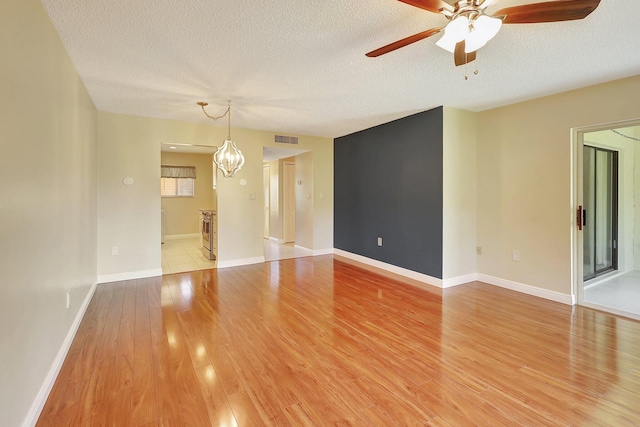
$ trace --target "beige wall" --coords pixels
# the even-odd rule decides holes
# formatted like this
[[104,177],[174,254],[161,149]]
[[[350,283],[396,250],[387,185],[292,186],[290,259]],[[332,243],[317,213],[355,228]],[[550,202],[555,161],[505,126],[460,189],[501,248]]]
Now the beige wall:
[[[638,76],[478,113],[478,245],[483,246],[483,255],[478,258],[478,272],[483,274],[564,294],[571,294],[571,256],[574,209],[571,198],[571,128],[640,118],[640,76]],[[517,262],[511,260],[512,250],[519,250],[521,260]]]
[[[634,220],[634,270],[640,270],[640,142],[636,142],[634,176],[634,200],[636,201],[635,205]],[[637,127],[634,134],[635,138],[640,139],[640,127]]]
[[[96,279],[96,111],[41,3],[36,0],[3,0],[0,5],[0,130],[2,153],[0,160],[0,178],[2,182],[0,210],[0,322],[3,326],[0,341],[0,426],[17,426],[34,421],[38,408],[38,392],[46,391],[47,377],[82,305]],[[70,309],[65,308],[67,291],[71,299]]]
[[634,239],[635,213],[634,176],[636,151],[635,147],[637,143],[630,139],[625,138],[614,133],[610,130],[595,132],[584,133],[584,144],[616,151],[618,152],[619,173],[618,192],[619,196],[618,205],[618,270],[623,271],[629,271],[634,269]]
[[443,111],[443,277],[446,285],[445,281],[477,273],[476,237],[477,196],[476,177],[477,114],[449,107],[445,107]]
[[[212,145],[225,139],[227,131],[226,127],[99,112],[98,117],[98,274],[100,280],[115,280],[113,278],[161,274],[160,242],[160,142]],[[256,261],[263,253],[262,150],[264,146],[282,146],[273,142],[275,133],[238,128],[231,128],[232,137],[245,156],[245,166],[232,178],[223,178],[218,174],[217,210],[218,214],[218,265],[229,265],[242,260]],[[314,249],[330,249],[333,245],[333,147],[331,138],[300,136],[298,148],[313,150],[314,190],[314,232]],[[127,176],[134,178],[134,185],[123,186],[122,179]],[[112,256],[110,251],[113,246],[119,247],[119,256]],[[240,185],[241,178],[248,183],[244,186]]]
[[[184,137],[177,122],[164,121],[139,117],[99,112],[98,117],[98,276],[99,282],[107,282],[126,278],[125,274],[142,277],[161,274],[160,235],[160,142],[175,137]],[[132,185],[127,186],[121,181],[126,177],[131,177],[134,181]],[[110,255],[113,247],[118,247],[118,256]]]
[[213,169],[212,154],[197,154],[183,153],[161,152],[161,163],[165,165],[186,166],[194,166],[196,170],[194,197],[161,197],[161,207],[165,214],[165,235],[183,235],[200,233],[199,225],[200,217],[200,209],[216,210],[216,192],[213,188]]
[[325,252],[333,249],[333,204],[334,196],[333,192],[334,184],[333,157],[333,141],[318,137],[306,137],[304,149],[305,147],[313,152],[312,166],[313,176],[311,193],[313,208],[313,246],[310,248],[318,252]]

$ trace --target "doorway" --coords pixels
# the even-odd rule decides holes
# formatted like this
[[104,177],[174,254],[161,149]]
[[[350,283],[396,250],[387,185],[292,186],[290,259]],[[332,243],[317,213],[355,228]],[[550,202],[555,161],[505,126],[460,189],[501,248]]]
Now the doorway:
[[294,258],[313,255],[313,200],[312,196],[313,184],[313,155],[311,151],[285,147],[264,147],[263,154],[264,228],[264,256],[266,261]]
[[[160,143],[161,163],[158,167],[161,172],[161,183],[165,174],[173,169],[188,168],[193,169],[193,174],[190,185],[178,182],[169,187],[175,194],[167,194],[160,189],[161,193],[162,225],[164,243],[161,244],[161,264],[163,274],[169,274],[208,269],[217,267],[217,263],[204,255],[201,216],[201,210],[215,211],[217,207],[217,192],[214,166],[212,162],[212,156],[217,147],[187,144]],[[213,230],[215,235],[216,226]]]
[[632,121],[578,129],[574,129],[572,150],[573,164],[573,251],[573,290],[578,304],[634,318],[640,319],[640,119]]

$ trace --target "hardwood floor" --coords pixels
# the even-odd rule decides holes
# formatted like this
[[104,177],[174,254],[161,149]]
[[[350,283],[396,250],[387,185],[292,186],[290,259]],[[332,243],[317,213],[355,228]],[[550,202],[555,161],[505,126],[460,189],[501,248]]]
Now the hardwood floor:
[[397,426],[401,425],[566,426],[639,426],[640,418],[640,323],[581,307],[570,307],[476,282],[442,291],[425,291],[326,256],[293,259],[221,270],[208,270],[102,285],[97,289],[38,422],[37,426],[177,426],[346,425]]

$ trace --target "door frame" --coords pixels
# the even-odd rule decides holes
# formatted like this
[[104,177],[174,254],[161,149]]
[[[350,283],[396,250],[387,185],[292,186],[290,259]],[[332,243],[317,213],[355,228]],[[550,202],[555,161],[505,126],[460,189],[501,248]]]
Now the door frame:
[[[282,207],[281,214],[283,215],[282,220],[282,238],[285,243],[290,243],[295,242],[296,226],[295,227],[296,215],[296,190],[295,186],[296,162],[284,161],[282,165],[282,192],[283,196],[282,201]],[[287,208],[287,205],[291,198],[293,202],[293,219],[289,218],[289,212]],[[287,232],[288,227],[291,225],[291,221],[293,224],[293,236],[290,236]],[[289,177],[285,169],[293,167],[293,174],[289,179]],[[290,193],[285,190],[289,189]]]
[[[640,126],[640,119],[628,120],[581,127],[571,129],[571,151],[570,155],[571,167],[571,190],[570,194],[571,202],[570,214],[571,234],[571,263],[572,303],[603,310],[618,314],[622,313],[608,307],[604,307],[584,301],[583,284],[583,233],[578,230],[577,213],[579,206],[583,206],[583,158],[584,134],[587,133],[627,127]],[[620,235],[615,237],[618,243],[618,253],[620,250]],[[618,222],[620,213],[618,208]]]
[[271,195],[270,184],[270,167],[268,163],[263,163],[263,192],[262,196],[263,202],[263,236],[264,239],[269,239],[271,230],[270,225],[270,199]]

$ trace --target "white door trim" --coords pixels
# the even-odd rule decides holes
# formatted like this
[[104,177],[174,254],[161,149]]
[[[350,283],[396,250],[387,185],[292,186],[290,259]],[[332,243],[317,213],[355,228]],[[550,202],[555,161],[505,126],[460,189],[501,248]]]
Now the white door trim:
[[571,209],[571,260],[572,266],[571,271],[572,293],[574,304],[584,305],[583,290],[583,239],[582,234],[577,227],[577,210],[579,206],[583,205],[583,157],[584,135],[586,133],[612,129],[636,126],[640,126],[640,119],[634,119],[625,121],[606,123],[595,125],[575,128],[571,129],[571,181],[570,185]]

